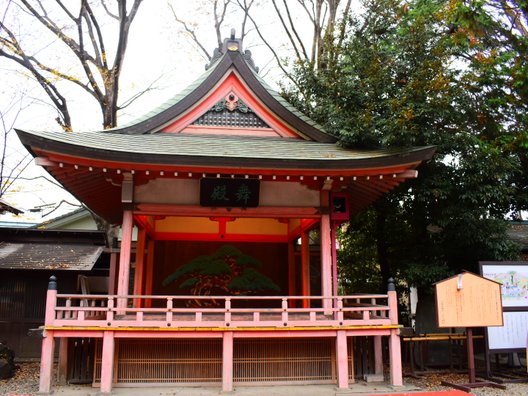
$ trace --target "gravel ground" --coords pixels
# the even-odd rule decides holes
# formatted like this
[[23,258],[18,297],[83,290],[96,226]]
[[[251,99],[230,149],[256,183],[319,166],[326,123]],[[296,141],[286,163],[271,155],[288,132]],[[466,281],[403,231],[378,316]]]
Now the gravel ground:
[[[430,391],[449,390],[454,388],[441,385],[441,381],[445,381],[457,384],[463,384],[469,381],[467,374],[454,374],[446,371],[437,373],[424,375],[417,379],[409,377],[404,377],[404,383],[408,385],[413,385],[426,391]],[[508,384],[504,384],[507,388],[505,390],[489,387],[483,387],[472,389],[471,394],[475,395],[490,396],[494,395],[501,396],[528,396],[528,383],[510,383]]]
[[[15,377],[7,380],[0,380],[0,395],[5,396],[24,396],[35,395],[38,389],[39,365],[38,361],[29,363],[21,363],[16,373]],[[441,381],[446,381],[454,383],[465,383],[469,380],[466,374],[455,374],[447,372],[439,372],[441,373],[427,374],[417,379],[409,377],[404,377],[404,384],[413,389],[425,391],[429,391],[450,390],[451,388],[441,385]],[[496,389],[489,387],[477,388],[470,393],[474,395],[491,396],[528,396],[528,383],[516,383],[514,384],[506,384],[507,390]],[[96,391],[94,388],[83,388],[87,390],[86,394]],[[64,388],[58,393],[68,395],[68,390]],[[79,394],[79,387],[75,387],[75,393]],[[134,395],[142,393],[136,388]],[[181,395],[186,393],[183,389]],[[303,394],[307,394],[305,390]],[[404,391],[409,393],[409,390]],[[74,387],[72,387],[72,394]]]
[[18,364],[18,368],[14,377],[6,380],[0,380],[0,395],[6,396],[7,395],[33,395],[38,391],[39,375],[39,369],[40,365],[39,362],[33,362],[29,363],[22,363]]

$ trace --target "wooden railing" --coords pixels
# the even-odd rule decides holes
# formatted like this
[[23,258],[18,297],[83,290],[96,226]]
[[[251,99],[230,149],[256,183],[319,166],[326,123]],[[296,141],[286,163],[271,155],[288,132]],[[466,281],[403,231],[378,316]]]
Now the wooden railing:
[[[88,327],[111,328],[123,327],[132,328],[233,328],[257,328],[334,327],[374,325],[397,325],[397,312],[396,293],[342,296],[336,296],[324,298],[319,296],[291,296],[287,297],[267,296],[137,296],[59,294],[53,289],[48,289],[45,325],[52,328],[63,327],[84,328]],[[300,304],[301,300],[309,300],[312,308],[292,308]],[[324,299],[331,300],[331,304],[324,304]],[[190,302],[197,307],[186,307]],[[135,301],[138,307],[129,306]]]

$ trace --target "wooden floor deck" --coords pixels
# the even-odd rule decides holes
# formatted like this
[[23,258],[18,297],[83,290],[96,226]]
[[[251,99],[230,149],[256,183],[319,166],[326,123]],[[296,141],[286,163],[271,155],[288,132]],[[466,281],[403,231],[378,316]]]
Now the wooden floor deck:
[[[52,375],[55,340],[60,340],[60,367],[66,367],[68,340],[82,338],[95,339],[99,346],[97,358],[101,392],[109,392],[115,380],[120,381],[170,382],[175,378],[194,383],[200,379],[200,372],[213,370],[224,391],[231,391],[234,383],[280,381],[327,381],[336,383],[339,388],[347,388],[351,378],[352,339],[365,336],[372,337],[375,373],[383,373],[382,337],[387,337],[391,374],[391,385],[398,386],[402,385],[400,343],[396,292],[390,289],[386,294],[370,294],[322,297],[318,296],[138,296],[58,294],[51,281],[47,296],[41,366],[41,391],[49,391]],[[168,359],[153,365],[160,357],[153,346],[162,351],[173,350]],[[196,344],[195,351],[204,351],[205,355],[187,356],[189,341]],[[210,350],[209,341],[216,351],[209,366],[204,363]],[[281,377],[285,363],[290,371],[286,378]],[[323,346],[319,354],[313,355],[315,345]],[[266,359],[271,359],[275,363],[271,365]]]

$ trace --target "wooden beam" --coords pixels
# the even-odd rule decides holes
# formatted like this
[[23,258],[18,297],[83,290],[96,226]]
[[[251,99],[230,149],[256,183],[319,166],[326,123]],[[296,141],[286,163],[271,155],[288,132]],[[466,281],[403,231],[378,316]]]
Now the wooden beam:
[[35,165],[45,167],[57,167],[58,165],[58,163],[54,161],[52,161],[48,158],[44,157],[35,157],[34,160]]
[[266,218],[318,218],[320,215],[319,208],[311,207],[268,207],[246,208],[215,208],[203,207],[196,205],[181,205],[159,204],[143,204],[138,204],[134,213],[153,215],[193,216],[204,217],[218,216],[241,217]]

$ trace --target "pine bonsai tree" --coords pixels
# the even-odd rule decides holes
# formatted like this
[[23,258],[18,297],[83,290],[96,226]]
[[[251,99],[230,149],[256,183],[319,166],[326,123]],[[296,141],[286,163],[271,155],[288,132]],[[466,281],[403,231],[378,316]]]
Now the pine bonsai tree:
[[[180,281],[178,286],[183,289],[188,289],[191,295],[202,296],[245,295],[263,291],[279,291],[280,289],[271,279],[259,272],[257,268],[261,267],[261,263],[252,257],[243,253],[233,245],[223,245],[217,251],[210,255],[199,256],[180,267],[163,281],[164,287],[175,281]],[[198,300],[193,301],[197,306],[209,305],[217,305],[214,300]]]

